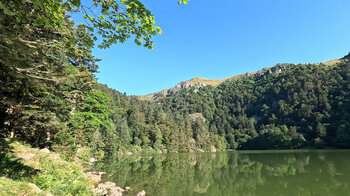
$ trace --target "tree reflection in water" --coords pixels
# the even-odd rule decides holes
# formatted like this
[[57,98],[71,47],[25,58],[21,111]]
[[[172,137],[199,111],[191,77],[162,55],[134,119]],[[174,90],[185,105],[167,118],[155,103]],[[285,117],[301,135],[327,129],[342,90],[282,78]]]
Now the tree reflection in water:
[[99,168],[108,173],[104,178],[105,181],[112,181],[116,183],[120,186],[131,186],[133,190],[130,195],[141,190],[145,189],[148,195],[245,195],[250,196],[279,195],[315,195],[319,196],[324,195],[348,195],[350,184],[350,151],[335,150],[317,151],[319,150],[303,151],[250,151],[207,153],[164,154],[149,156],[136,156],[114,157],[99,163]]

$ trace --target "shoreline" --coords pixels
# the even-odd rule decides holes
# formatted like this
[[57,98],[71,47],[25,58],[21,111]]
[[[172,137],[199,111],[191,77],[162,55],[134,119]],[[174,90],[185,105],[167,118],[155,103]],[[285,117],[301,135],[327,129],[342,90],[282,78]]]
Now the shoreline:
[[[106,172],[93,171],[88,172],[89,169],[93,169],[95,160],[87,162],[82,160],[75,156],[73,160],[68,161],[62,154],[51,151],[46,148],[40,149],[31,147],[14,140],[6,139],[0,139],[0,195],[41,195],[45,196],[62,195],[97,195],[122,196],[124,192],[131,191],[130,187],[119,188],[114,182],[101,182],[102,176]],[[143,190],[136,195],[138,196],[145,196],[147,193]]]

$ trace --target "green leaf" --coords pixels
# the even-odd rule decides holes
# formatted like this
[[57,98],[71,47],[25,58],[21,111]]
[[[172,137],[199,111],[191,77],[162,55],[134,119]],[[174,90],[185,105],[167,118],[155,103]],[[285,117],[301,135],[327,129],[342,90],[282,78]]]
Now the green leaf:
[[96,20],[94,18],[88,15],[87,17],[88,17],[90,21],[94,22]]
[[179,6],[181,3],[187,4],[188,2],[188,0],[179,0],[178,3]]
[[72,4],[77,7],[79,7],[81,5],[81,1],[79,0],[72,0]]

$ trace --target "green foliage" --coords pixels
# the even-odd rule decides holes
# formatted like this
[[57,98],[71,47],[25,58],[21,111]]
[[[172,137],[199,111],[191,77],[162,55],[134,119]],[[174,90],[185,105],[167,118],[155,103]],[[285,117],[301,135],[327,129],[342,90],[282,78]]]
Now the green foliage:
[[[43,196],[48,192],[55,195],[92,195],[92,190],[91,186],[88,182],[88,180],[83,172],[83,168],[74,162],[69,162],[64,160],[57,154],[51,152],[49,153],[45,153],[41,152],[37,149],[30,148],[19,144],[20,143],[7,140],[1,140],[0,146],[1,150],[0,158],[0,183],[1,187],[0,194],[7,193],[30,195],[37,195],[35,192],[31,193],[32,188],[27,183],[35,183],[42,191]],[[10,191],[9,186],[14,189]]]
[[[168,118],[162,117],[165,113],[149,103],[140,103],[135,99],[131,100],[115,92],[98,88],[93,74],[99,69],[96,63],[100,60],[92,55],[91,49],[98,37],[103,38],[99,47],[105,48],[117,42],[121,43],[132,37],[137,45],[142,45],[148,48],[153,48],[152,37],[162,32],[155,24],[154,17],[139,0],[104,1],[94,0],[89,2],[77,0],[33,0],[31,1],[6,1],[0,2],[0,49],[1,56],[0,82],[0,130],[0,137],[15,137],[36,147],[50,147],[60,152],[69,160],[75,154],[78,146],[85,146],[93,149],[95,155],[112,154],[122,149],[125,150],[133,148],[137,149],[141,146],[145,149],[153,148],[164,151],[166,147],[164,141],[170,141],[173,137],[172,145],[176,146],[177,140],[187,141],[189,137],[188,132],[190,124],[179,134],[169,132],[173,127]],[[88,23],[75,25],[69,14],[74,12],[81,12]]]
[[180,5],[182,3],[186,4],[190,1],[188,0],[179,0],[178,3]]
[[336,133],[335,141],[334,141],[337,146],[344,148],[349,148],[350,146],[350,127],[349,122],[344,122],[344,121],[340,123],[337,128]]
[[13,148],[9,145],[9,141],[1,139],[0,140],[0,176],[2,176],[16,180],[23,178],[26,178],[36,173],[34,169],[23,164],[20,159],[19,159],[13,155],[12,150]]
[[107,129],[110,124],[109,121],[109,116],[112,112],[107,105],[109,101],[105,94],[101,92],[97,91],[91,91],[86,95],[86,99],[82,105],[78,106],[77,111],[73,114],[70,122],[74,130],[80,131],[80,133],[74,133],[77,135],[75,143],[80,144],[84,144],[84,146],[88,146],[93,147],[98,149],[104,147],[104,143],[99,143],[100,139],[99,138],[102,131],[103,134],[103,130]]
[[[95,148],[96,152],[100,151],[107,146],[97,140],[107,138],[105,131],[110,125],[109,118],[111,111],[108,107],[109,101],[103,93],[94,91],[93,88],[96,83],[93,73],[97,71],[96,58],[91,53],[91,49],[94,45],[92,35],[84,25],[75,25],[66,13],[70,11],[62,1],[34,1],[19,2],[10,1],[0,3],[1,25],[0,52],[2,53],[0,74],[1,78],[0,95],[1,137],[15,137],[34,146],[45,147],[64,145],[64,152],[68,157],[74,154],[74,146],[86,141]],[[77,134],[86,131],[86,135],[81,138],[77,138]]]
[[43,191],[39,193],[38,194],[35,190],[34,191],[32,186],[25,182],[12,180],[7,178],[0,178],[0,183],[1,187],[0,191],[0,195],[19,195],[38,196],[44,196],[48,194],[47,192]]
[[92,194],[91,186],[89,185],[88,180],[81,171],[81,167],[72,163],[67,164],[63,162],[59,163],[51,160],[46,157],[43,157],[38,161],[42,168],[41,171],[38,175],[33,178],[33,183],[37,184],[39,187],[49,191],[53,194],[58,195],[63,195]]
[[[217,135],[225,139],[226,147],[230,149],[273,149],[298,148],[306,146],[311,146],[324,148],[329,147],[347,147],[347,131],[349,111],[348,101],[349,68],[350,64],[345,58],[342,63],[332,67],[327,67],[323,65],[301,65],[281,64],[253,75],[244,77],[239,80],[225,82],[216,88],[206,87],[200,88],[197,93],[192,89],[185,89],[171,96],[158,100],[166,113],[179,113],[179,115],[201,113],[207,121],[199,126],[197,121],[192,125],[193,137],[202,149],[201,143],[202,137],[198,137],[200,133],[205,135],[206,131],[215,136]],[[212,143],[217,146],[218,138]],[[206,140],[205,144],[211,143]]]
[[[98,36],[102,38],[100,47],[105,48],[133,37],[136,44],[153,48],[152,37],[162,31],[155,24],[154,17],[139,0],[104,1],[100,0],[92,0],[90,5],[86,5],[80,0],[57,1],[49,0],[34,0],[30,1],[0,1],[0,66],[0,137],[14,137],[35,147],[49,147],[61,152],[69,159],[73,157],[79,147],[88,147],[96,157],[123,151],[141,152],[181,152],[209,150],[214,146],[217,150],[236,149],[277,149],[311,147],[324,148],[331,147],[348,148],[350,139],[349,129],[350,109],[350,70],[349,55],[343,58],[342,62],[336,66],[280,64],[274,67],[262,70],[252,75],[247,74],[238,80],[224,82],[216,88],[208,86],[199,89],[191,88],[182,90],[173,95],[161,98],[156,101],[141,101],[135,97],[129,97],[96,82],[94,74],[98,68],[97,64],[99,60],[92,55],[92,49]],[[68,15],[73,12],[82,12],[88,24],[75,25]],[[187,0],[180,0],[179,3],[187,3]],[[5,158],[11,161],[11,157]]]
[[169,152],[186,152],[201,149],[209,151],[213,145],[217,150],[238,149],[265,149],[314,148],[332,148],[337,147],[348,148],[348,122],[349,110],[348,90],[349,64],[348,60],[331,68],[323,65],[301,65],[283,64],[261,71],[254,75],[243,77],[239,80],[226,82],[215,88],[208,86],[200,88],[196,91],[192,88],[182,90],[173,95],[159,99],[155,102],[138,100],[134,97],[127,97],[101,84],[98,88],[107,94],[112,101],[115,113],[111,120],[116,126],[117,140],[119,145],[114,146],[119,150],[130,151],[137,145],[145,151],[150,152],[150,147],[156,151]]
[[[98,37],[102,38],[102,42],[98,47],[105,48],[116,43],[122,43],[133,36],[136,44],[149,48],[153,48],[153,43],[152,39],[154,35],[162,33],[160,27],[155,26],[155,22],[154,17],[148,9],[139,0],[124,0],[118,1],[114,0],[104,1],[98,0],[84,1],[83,3],[79,0],[69,0],[65,1],[61,0],[33,0],[29,2],[21,1],[16,1],[0,2],[0,9],[2,13],[15,19],[18,24],[34,24],[32,25],[59,30],[64,24],[63,20],[66,13],[69,12],[80,12],[86,20],[86,24],[82,25],[90,32],[100,36],[95,35],[91,38],[96,41]],[[187,1],[183,1],[182,2],[187,3]],[[29,12],[31,16],[27,15]]]

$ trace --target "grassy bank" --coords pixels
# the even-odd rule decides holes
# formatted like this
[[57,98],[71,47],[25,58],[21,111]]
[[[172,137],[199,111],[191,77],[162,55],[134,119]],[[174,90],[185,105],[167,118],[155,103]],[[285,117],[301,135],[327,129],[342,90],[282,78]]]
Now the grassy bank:
[[33,148],[29,146],[23,145],[15,141],[5,140],[0,140],[0,195],[80,195],[92,195],[93,188],[88,179],[84,173],[84,168],[79,164],[73,161],[68,161],[62,158],[59,154],[51,152],[47,150],[41,150]]

